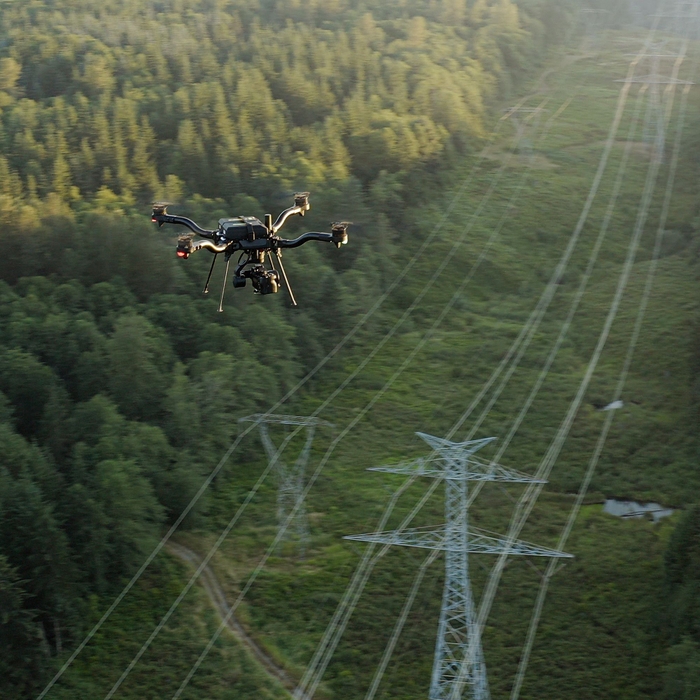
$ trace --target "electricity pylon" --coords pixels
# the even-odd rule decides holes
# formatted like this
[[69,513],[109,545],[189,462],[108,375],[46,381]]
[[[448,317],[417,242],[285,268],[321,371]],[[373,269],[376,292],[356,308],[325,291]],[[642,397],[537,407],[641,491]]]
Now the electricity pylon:
[[675,3],[675,9],[670,12],[651,15],[652,18],[658,18],[660,27],[663,27],[667,31],[679,34],[688,34],[690,28],[690,35],[692,35],[692,27],[696,23],[698,18],[696,13],[697,9],[697,1],[680,1]]
[[[518,150],[528,156],[531,162],[534,158],[533,139],[525,134],[528,131],[533,134],[538,130],[541,113],[549,111],[541,107],[525,107],[517,105],[504,110],[505,113],[501,120],[510,119],[514,126],[516,132],[515,143]],[[525,115],[522,121],[518,118],[520,115]]]
[[632,19],[633,24],[639,25],[644,24],[645,16],[639,3],[638,0],[629,0],[629,12]]
[[444,479],[445,485],[445,524],[434,527],[409,528],[399,531],[388,531],[349,536],[345,539],[445,551],[445,581],[429,695],[430,700],[449,700],[464,687],[468,687],[470,700],[489,700],[489,692],[480,632],[471,588],[468,565],[468,553],[510,554],[549,557],[572,557],[569,554],[498,536],[468,526],[468,482],[473,481],[486,481],[520,483],[544,483],[544,481],[494,463],[484,463],[474,457],[474,453],[496,439],[490,438],[457,443],[422,433],[417,433],[433,450],[432,456],[390,466],[371,468],[375,471]]
[[579,18],[584,22],[584,37],[590,39],[591,49],[597,45],[600,31],[604,28],[606,15],[609,15],[609,11],[604,9],[599,9],[587,8],[579,10]]
[[661,59],[668,59],[676,60],[682,56],[678,54],[665,54],[660,52],[665,42],[651,46],[650,53],[640,54],[634,54],[635,57],[649,59],[651,72],[643,76],[617,80],[616,82],[636,83],[649,87],[649,98],[643,138],[645,142],[654,144],[653,158],[658,162],[663,161],[665,147],[666,113],[661,97],[660,86],[665,85],[689,85],[693,83],[664,75],[661,69]]
[[[239,419],[239,422],[254,422],[258,425],[261,441],[276,478],[278,490],[277,495],[277,518],[280,525],[285,522],[289,514],[296,507],[293,527],[299,547],[302,553],[306,550],[309,534],[308,521],[303,500],[303,495],[305,484],[305,472],[317,426],[332,426],[327,422],[314,417],[304,417],[285,415],[255,414]],[[280,450],[275,445],[268,431],[268,425],[279,425],[305,428],[306,438],[303,446],[293,466],[290,469],[282,459],[285,443]]]

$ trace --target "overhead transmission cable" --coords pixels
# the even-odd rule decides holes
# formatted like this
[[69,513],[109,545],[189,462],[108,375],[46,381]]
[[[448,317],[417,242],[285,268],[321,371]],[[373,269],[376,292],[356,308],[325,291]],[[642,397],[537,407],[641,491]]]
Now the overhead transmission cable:
[[[471,429],[465,439],[471,439],[482,422],[489,413],[499,395],[511,377],[530,341],[533,337],[548,305],[546,300],[547,289],[541,300],[546,304],[538,303],[530,318],[490,379],[484,386],[470,406],[448,433],[447,439],[451,438],[478,404],[511,359],[517,349],[518,353],[513,361],[499,387],[483,410],[475,427]],[[410,608],[425,571],[425,567],[436,558],[439,552],[435,550],[425,561],[416,577],[401,615],[398,620],[367,695],[365,700],[371,700],[376,692]],[[568,263],[567,255],[572,252],[574,246],[569,246],[562,261],[555,272],[549,284],[554,285]],[[604,236],[599,236],[589,267],[590,269],[594,263]],[[540,387],[536,385],[531,394],[525,408],[521,412],[522,417]],[[505,450],[501,448],[498,456],[494,457],[491,464],[496,464]],[[470,494],[469,503],[473,502],[480,489]],[[548,368],[542,371],[545,376]],[[553,354],[559,349],[557,345]],[[511,438],[515,430],[511,430]],[[603,230],[608,230],[606,225]],[[483,482],[477,485],[482,486]],[[540,379],[545,378],[541,375]]]
[[[619,99],[616,112],[597,171],[582,212],[565,251],[533,311],[506,355],[492,376],[452,428],[447,435],[447,439],[451,438],[464,423],[489,390],[513,355],[518,352],[516,359],[496,392],[496,398],[508,382],[534,335],[544,314],[552,300],[580,237],[588,218],[606,168],[624,110],[627,96],[624,89]],[[482,416],[478,423],[477,429],[496,401],[492,399],[486,411],[482,412]],[[638,61],[638,57],[629,65],[632,72]],[[465,439],[469,439],[475,434],[476,430],[472,429]],[[649,45],[651,39],[647,39],[644,49]]]
[[[627,256],[606,321],[577,393],[555,437],[541,462],[536,474],[538,479],[546,479],[555,463],[567,437],[601,355],[626,287],[644,226],[646,222],[659,168],[658,159],[654,159],[649,166],[643,194]],[[524,525],[541,491],[541,487],[533,488],[530,484],[516,506],[507,537],[511,545]],[[482,629],[491,606],[508,555],[506,550],[498,559],[492,570],[479,607],[478,623]],[[459,687],[464,684],[465,664],[460,671],[460,678],[453,695],[453,700],[457,700]],[[474,649],[470,647],[468,659],[474,654]]]
[[[659,259],[667,221],[679,157],[690,85],[684,87],[675,136],[674,146],[660,221],[657,230],[654,249],[647,273],[644,289],[624,363],[613,397],[613,401],[620,400],[624,388],[641,330]],[[540,584],[519,666],[509,700],[518,700],[531,654],[545,599],[551,579],[556,572],[556,562],[550,560]],[[556,547],[565,547],[596,469],[616,411],[608,411],[606,418],[577,495]]]
[[[251,574],[245,588],[230,611],[229,618],[233,613],[239,602],[253,583],[282,538],[308,493],[338,445],[344,438],[364,417],[391,387],[432,336],[435,330],[442,322],[449,311],[461,294],[464,288],[485,256],[483,250],[477,261],[472,267],[469,273],[433,324],[399,367],[367,404],[356,414],[350,422],[332,442],[308,482],[300,498],[278,531],[277,535],[258,565]],[[460,241],[465,237],[486,203],[482,200],[462,234],[433,275],[429,283],[404,313],[401,319],[407,318],[426,294],[430,285],[434,284],[456,252]],[[202,654],[195,663],[194,667],[172,699],[178,698],[226,625],[227,617],[220,625]],[[324,403],[323,407],[332,401],[349,382],[347,379]],[[492,184],[484,197],[490,196],[494,189]],[[366,366],[371,358],[365,358],[360,368]],[[494,240],[492,236],[486,245],[490,246]]]
[[[235,440],[195,496],[118,597],[40,695],[37,700],[42,699],[73,661],[106,620],[147,568],[188,514],[246,435],[267,416],[273,413],[324,365],[323,360],[281,399],[255,422],[251,423]],[[513,155],[512,152],[498,170],[480,205],[470,218],[470,224],[465,228],[461,237],[455,241],[451,250],[419,295],[390,330],[378,343],[370,353],[312,415],[317,415],[348,386],[351,381],[361,372],[398,329],[419,303],[438,278],[454,255],[483,209],[485,202],[495,191],[495,185],[505,171]],[[463,194],[485,156],[482,155],[462,184],[444,215],[419,250],[404,269],[404,276],[417,259],[418,253],[426,249],[438,234],[459,199]],[[329,353],[328,358],[334,354],[350,339],[378,308],[379,302],[387,297],[395,285],[394,282],[342,341]],[[287,531],[284,525],[282,532]]]
[[[454,209],[463,196],[486,156],[482,152],[467,176],[463,180],[452,197],[450,203],[428,236],[401,271],[395,276],[391,283],[346,335],[321,360],[260,418],[259,422],[273,413],[294,395],[330,361],[361,329],[373,316],[431,246],[452,214]],[[192,510],[234,452],[244,437],[256,427],[257,423],[252,423],[236,437],[217,464],[187,505],[126,585],[49,682],[36,699],[42,700],[61,677],[122,601]],[[505,169],[507,164],[503,163],[496,176],[500,175]],[[500,120],[493,135],[497,135],[502,125]]]
[[[638,100],[627,138],[625,152],[618,171],[613,195],[604,222],[589,259],[589,263],[560,334],[536,382],[511,429],[496,455],[491,461],[490,467],[499,462],[541,386],[565,337],[594,267],[607,230],[621,184],[636,129],[641,101]],[[416,593],[425,572],[428,561],[432,562],[439,555],[439,550],[434,550],[422,566],[417,575],[405,606],[397,622],[379,668],[364,700],[372,700],[381,680]],[[522,350],[533,336],[543,315],[531,316],[532,326],[524,343],[519,343],[519,350],[499,388],[482,412],[476,424],[464,439],[468,440],[472,438],[489,413],[495,402],[493,398],[498,396],[522,358]],[[480,492],[484,482],[477,482],[469,495],[469,505]],[[463,423],[468,414],[463,415],[448,434],[448,440]],[[563,551],[563,547],[557,547],[558,551]],[[498,370],[494,375],[501,374]],[[506,357],[511,358],[511,352]]]
[[[534,333],[533,326],[537,325],[552,298],[547,299],[546,291],[542,298],[543,304],[539,304],[520,336],[515,342],[501,364],[503,367],[510,359],[514,351],[520,344],[520,342],[527,332],[530,332],[530,340]],[[574,236],[575,240],[580,233],[586,220],[596,192],[605,169],[605,164],[599,168],[598,176],[594,182],[594,188],[595,192],[590,196]],[[552,280],[551,287],[553,288],[565,268],[576,241],[574,240],[572,245],[568,246],[564,259],[555,272],[556,273]],[[486,387],[472,404],[472,409],[483,396],[486,389],[488,389],[500,372],[495,372],[490,383],[488,381]],[[451,432],[447,439],[456,431],[461,423],[458,423]],[[485,410],[483,416],[489,411],[493,404],[493,400]],[[513,367],[506,377],[505,383],[509,379],[514,368]],[[517,365],[517,363],[522,356],[522,352],[520,352],[514,364]],[[620,109],[617,114],[621,117],[622,110]],[[312,693],[307,697],[312,697],[314,688],[312,688]],[[609,155],[609,148],[605,155]],[[609,142],[610,147],[613,144]],[[324,672],[322,668],[321,674]]]
[[[575,312],[581,297],[584,291],[593,266],[605,235],[614,206],[614,202],[611,202],[605,222],[598,239],[590,260],[588,269],[573,305],[566,323],[552,352],[544,369],[540,376],[536,385],[530,395],[529,400],[524,408],[521,412],[519,421],[517,421],[510,433],[510,438],[514,434],[530,404],[535,395],[538,391],[554,357],[557,353],[562,340],[566,333],[572,317]],[[376,675],[367,696],[369,698],[373,697],[377,687],[392,651],[414,596],[425,569],[428,560],[426,560],[420,570],[405,606],[390,640],[389,645],[380,665],[380,669]],[[624,166],[622,166],[618,175],[615,190],[619,193],[619,188],[624,170]],[[628,146],[625,161],[629,154],[629,147],[631,144],[632,134],[628,138]],[[492,400],[490,404],[482,415],[482,419],[493,404]],[[437,552],[433,552],[433,558],[437,557]],[[507,445],[500,450],[501,455]],[[617,199],[617,194],[614,194],[613,200]],[[494,462],[498,461],[498,456],[492,461]],[[636,123],[636,116],[633,123]]]
[[[335,640],[339,639],[353,609],[360,592],[354,594],[354,600],[350,605],[349,609],[345,614],[344,621],[339,624],[341,628],[339,632],[335,632]],[[314,670],[315,662],[318,659],[318,655],[323,653],[324,642],[323,639],[317,650],[317,654],[307,670],[307,674],[301,684],[298,690],[298,694],[302,693],[305,685],[307,685],[306,679],[310,670]],[[317,678],[320,679],[325,669],[325,666],[338,641],[334,641],[325,653],[324,657],[326,661],[321,662]],[[367,575],[363,573],[362,562],[357,571],[354,578],[346,592],[346,596],[354,589],[356,577],[361,577],[361,581],[366,581]],[[548,121],[547,128],[551,125],[556,117],[567,108],[571,101],[570,97],[557,111],[553,118]],[[326,637],[332,633],[336,618],[333,619],[327,630]],[[377,559],[383,555],[389,549],[386,546],[372,562],[372,567]],[[344,598],[336,611],[337,616],[343,607],[346,599]],[[317,680],[312,690],[312,695],[318,682]],[[500,226],[497,230],[500,231]]]
[[[358,567],[346,593],[351,590],[355,591],[356,580],[363,581],[362,585],[353,595],[352,602],[346,603],[345,597],[340,603],[336,611],[337,615],[346,604],[349,608],[343,613],[342,622],[336,623],[336,617],[332,620],[303,679],[300,683],[296,693],[297,697],[312,697],[319,682],[343,632],[358,600],[368,576],[363,567],[371,565],[369,557],[374,550],[375,545],[370,543]],[[508,218],[508,212],[510,207],[517,199],[524,185],[527,175],[526,171],[504,215],[499,221],[481,255],[484,258],[491,245],[495,242]],[[427,341],[442,322],[446,314],[461,295],[464,286],[470,281],[472,274],[480,263],[478,259],[471,272],[454,294],[450,303],[436,319],[432,327],[423,339]],[[377,559],[385,554],[391,548],[387,544],[371,562],[372,568]],[[327,650],[323,652],[323,648],[331,634],[333,635]],[[313,681],[306,680],[313,671],[317,678]],[[439,483],[438,479],[429,490],[431,494]],[[340,624],[339,631],[334,630],[334,624]],[[409,477],[408,481],[412,484],[416,477]],[[507,356],[502,363],[504,367],[510,356]],[[398,528],[399,532],[409,523]],[[319,657],[325,660],[318,663]],[[563,108],[556,113],[560,114]],[[564,106],[568,106],[569,100]]]
[[[354,599],[349,605],[339,629],[335,630],[336,618],[329,624],[326,634],[317,648],[316,655],[310,664],[304,677],[300,683],[297,692],[297,697],[312,697],[315,690],[324,672],[329,660],[353,610],[361,592],[361,588],[354,593]],[[353,581],[348,587],[347,593],[354,589],[356,578],[361,578],[363,588],[369,574],[368,570],[364,569],[363,565],[373,551],[375,545],[371,544],[366,550],[362,561],[358,566]],[[323,662],[318,663],[319,656],[323,654],[323,650],[331,633],[334,633],[335,640],[330,644],[325,652]],[[377,560],[389,550],[391,546],[386,545],[367,567],[373,567]],[[336,613],[337,615],[346,604],[345,597],[339,605]],[[315,672],[316,680],[310,685],[309,679],[311,672]],[[410,518],[399,527],[398,532],[402,531],[409,523]],[[439,482],[438,480],[429,490],[429,496],[432,494]],[[412,483],[416,477],[410,477],[408,481]],[[496,231],[500,231],[503,220]],[[379,529],[383,529],[383,524],[380,523]],[[569,100],[564,106],[568,106]],[[564,110],[559,109],[558,113]]]
[[[598,344],[590,361],[584,378],[566,416],[536,473],[538,479],[547,479],[567,437],[599,359],[610,329],[610,325],[619,305],[620,294],[617,294],[609,317],[609,321],[601,334]],[[516,512],[511,521],[507,537],[508,541],[512,543],[524,525],[542,489],[528,488],[516,506]],[[500,556],[493,569],[481,601],[478,622],[482,629],[491,606],[500,577],[508,555],[505,553]],[[639,236],[639,228],[630,246],[630,253],[636,252]],[[629,274],[623,273],[618,284],[618,290],[623,290]],[[459,692],[456,688],[453,698],[457,698]],[[644,198],[648,200],[649,192],[647,191]],[[653,174],[647,181],[653,180]]]
[[[385,669],[392,650],[395,644],[406,616],[410,607],[410,601],[414,597],[418,584],[419,586],[418,579],[422,580],[423,570],[422,568],[421,571],[417,576],[407,602],[402,614],[397,623],[382,661],[380,665],[380,668],[374,678],[367,697],[373,697],[383,674],[383,669]],[[504,360],[509,361],[514,351],[518,347],[525,334],[525,331],[529,331],[529,336],[527,340],[524,344],[526,346],[534,333],[538,324],[542,317],[543,313],[543,309],[538,305],[519,337],[514,343]],[[448,435],[448,440],[463,422],[484,395],[484,390],[482,390],[475,401],[473,401],[469,409],[455,425]],[[522,356],[522,351],[520,351],[504,380],[496,393],[498,395],[512,374],[519,361]],[[484,410],[478,423],[480,424],[493,406],[494,400],[492,399]],[[487,387],[491,385],[500,372],[501,368],[506,363],[502,362],[497,371],[493,374],[490,382],[487,382]],[[563,270],[559,268],[565,267],[566,263],[559,266],[557,271],[560,275]],[[555,283],[559,276],[555,273],[551,282]],[[592,256],[593,264],[597,255],[597,251],[596,250]],[[466,439],[472,436],[476,431],[474,428]],[[536,386],[532,393],[537,393],[539,386]],[[492,464],[499,460],[497,456],[493,461]],[[600,235],[598,243],[602,243]],[[470,502],[472,501],[474,496],[470,496]],[[607,223],[603,228],[607,230]],[[599,250],[600,244],[595,246]],[[533,397],[533,394],[531,393],[530,401]],[[546,368],[543,373],[546,374],[547,368]],[[576,301],[573,306],[577,306]],[[437,556],[436,551],[433,555]],[[581,295],[583,292],[581,289],[580,291]],[[503,450],[499,453],[502,454]],[[556,354],[556,348],[554,354]],[[619,182],[620,177],[618,177]]]
[[[625,147],[605,216],[592,250],[584,273],[572,301],[566,318],[539,374],[536,381],[504,439],[498,443],[498,451],[491,461],[492,465],[498,463],[506,452],[546,379],[566,337],[585,293],[598,260],[600,251],[606,239],[624,178],[637,126],[644,91],[640,91],[628,133]],[[519,358],[534,335],[542,318],[542,314],[533,326],[526,341],[519,350]],[[486,409],[469,431],[467,439],[474,435],[488,414]],[[471,490],[468,502],[472,503],[482,490],[484,482],[479,482]],[[488,403],[487,410],[491,407],[503,388],[503,383]],[[515,361],[503,381],[508,381],[517,363]]]

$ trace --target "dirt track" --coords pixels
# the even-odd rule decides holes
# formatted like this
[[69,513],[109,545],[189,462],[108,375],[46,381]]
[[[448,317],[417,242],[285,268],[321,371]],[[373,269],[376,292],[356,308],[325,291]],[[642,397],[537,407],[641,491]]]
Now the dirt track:
[[[260,664],[269,677],[280,684],[291,692],[296,688],[297,682],[265,652],[246,632],[234,615],[230,615],[226,623],[227,627],[241,643]],[[199,581],[213,604],[222,621],[229,615],[230,608],[223,589],[211,568],[207,565],[202,572]],[[166,546],[169,552],[195,568],[199,566],[202,560],[200,556],[183,545],[170,542]]]

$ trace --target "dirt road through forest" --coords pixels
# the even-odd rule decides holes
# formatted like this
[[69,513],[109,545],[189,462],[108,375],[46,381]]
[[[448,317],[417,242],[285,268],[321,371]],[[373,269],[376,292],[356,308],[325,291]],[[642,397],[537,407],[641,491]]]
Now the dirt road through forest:
[[[296,688],[297,682],[265,652],[246,632],[234,615],[230,615],[226,623],[227,627],[259,663],[270,678],[291,692]],[[229,614],[230,608],[225,593],[212,569],[207,565],[202,571],[199,581],[213,604],[222,621]],[[196,569],[201,563],[202,557],[186,547],[171,541],[166,545],[168,551]]]

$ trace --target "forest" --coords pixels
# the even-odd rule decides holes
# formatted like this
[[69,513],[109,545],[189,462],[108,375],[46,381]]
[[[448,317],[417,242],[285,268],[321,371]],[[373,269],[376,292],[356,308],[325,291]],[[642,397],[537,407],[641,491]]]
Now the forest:
[[[520,94],[551,56],[580,29],[579,2],[564,0],[26,0],[0,3],[0,439],[0,697],[35,698],[88,629],[86,620],[116,595],[166,529],[178,517],[238,432],[238,418],[267,409],[294,387],[366,313],[428,233],[415,208],[440,197],[456,164],[481,150],[504,102]],[[153,227],[148,216],[153,199],[173,200],[172,210],[210,226],[218,217],[281,211],[296,190],[310,190],[312,211],[290,230],[327,230],[329,220],[352,220],[350,244],[340,252],[307,245],[285,260],[302,308],[292,311],[282,298],[261,300],[229,289],[223,314],[200,290],[209,264],[202,254],[183,264],[173,255],[173,234]],[[664,573],[666,606],[657,628],[658,646],[667,651],[664,698],[691,699],[700,694],[700,514],[694,489],[673,504],[687,508],[669,540]],[[221,518],[221,495],[230,476],[226,471],[183,524],[183,529],[204,531]],[[359,351],[411,301],[397,293],[352,340],[350,347]],[[586,7],[606,7],[610,29],[629,21],[628,3],[591,2]],[[299,404],[314,401],[315,379],[300,392]],[[700,123],[694,122],[695,148],[700,148]],[[80,697],[95,697],[88,684]]]

